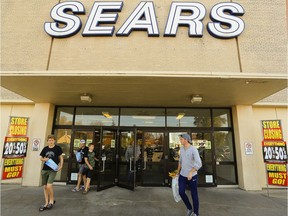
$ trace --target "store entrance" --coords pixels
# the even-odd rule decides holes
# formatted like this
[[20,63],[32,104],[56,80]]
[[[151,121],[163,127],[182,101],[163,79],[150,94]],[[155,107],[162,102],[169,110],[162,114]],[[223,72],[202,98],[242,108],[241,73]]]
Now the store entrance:
[[166,176],[165,167],[165,159],[167,154],[164,136],[164,132],[155,130],[153,131],[151,130],[147,131],[139,129],[135,129],[131,130],[120,130],[119,151],[119,162],[118,169],[119,167],[118,178],[118,185],[125,187],[132,190],[137,186],[164,186],[166,181],[165,180],[165,174]]
[[74,152],[79,148],[80,140],[85,138],[87,145],[92,141],[95,145],[95,151],[99,159],[96,163],[95,173],[91,183],[100,190],[116,185],[133,190],[137,186],[171,186],[171,180],[167,172],[175,170],[178,164],[180,143],[178,134],[187,133],[192,137],[192,145],[198,149],[203,165],[199,172],[199,186],[237,185],[237,175],[236,156],[231,114],[231,109],[225,108],[145,108],[77,107],[57,107],[53,132],[57,138],[57,142],[63,150],[64,162],[63,169],[58,173],[54,181],[65,182],[76,185],[78,168]]
[[116,185],[127,189],[134,190],[136,186],[163,186],[168,184],[166,168],[166,163],[168,156],[167,146],[165,144],[165,136],[163,131],[151,130],[147,131],[134,128],[128,129],[114,129],[102,127],[98,129],[85,130],[76,130],[73,132],[72,143],[73,146],[69,166],[69,174],[67,178],[67,183],[73,184],[77,183],[78,164],[76,160],[75,153],[79,148],[81,138],[86,141],[87,147],[90,143],[94,143],[95,147],[94,150],[99,160],[97,161],[91,183],[99,191],[112,187]]
[[182,131],[166,131],[159,129],[155,129],[127,128],[123,129],[103,127],[100,128],[92,128],[89,130],[75,130],[72,137],[73,149],[72,156],[70,160],[70,171],[68,179],[68,183],[76,184],[78,168],[75,153],[79,148],[81,139],[85,140],[87,144],[94,143],[96,149],[94,149],[98,159],[91,184],[99,191],[112,187],[116,185],[130,190],[134,190],[136,186],[168,186],[172,184],[167,172],[177,169],[179,158],[179,150],[181,146],[179,139],[179,134],[188,133],[192,136],[192,144],[198,149],[203,165],[199,172],[199,186],[215,186],[215,168],[211,143],[212,134],[208,131],[194,132],[184,130]]

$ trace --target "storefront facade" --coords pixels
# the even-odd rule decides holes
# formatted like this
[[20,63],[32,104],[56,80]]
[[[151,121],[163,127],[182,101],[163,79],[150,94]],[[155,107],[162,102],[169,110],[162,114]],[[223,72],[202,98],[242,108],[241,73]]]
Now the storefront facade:
[[[202,1],[198,3],[187,1],[176,2],[168,1],[64,1],[31,1],[27,2],[11,1],[3,1],[2,56],[1,86],[30,100],[18,101],[8,100],[1,103],[2,121],[1,140],[5,138],[10,116],[29,117],[28,135],[29,139],[27,155],[25,159],[22,179],[6,180],[4,182],[21,183],[25,185],[39,185],[41,165],[39,161],[39,151],[31,150],[32,141],[37,139],[43,148],[47,134],[54,133],[57,137],[57,141],[64,151],[65,165],[63,171],[57,175],[57,181],[67,184],[75,184],[76,162],[73,152],[78,146],[80,139],[95,143],[97,153],[101,160],[98,165],[98,175],[95,182],[99,189],[117,185],[132,189],[137,185],[169,186],[170,180],[167,173],[177,167],[177,149],[179,145],[178,135],[183,132],[192,135],[193,143],[201,152],[204,166],[200,172],[200,186],[236,185],[247,190],[258,190],[265,186],[265,173],[261,147],[261,120],[281,119],[283,131],[287,131],[287,101],[279,105],[260,106],[254,104],[266,97],[287,87],[287,37],[285,1],[279,0],[271,5],[265,1],[254,2],[243,0],[235,2]],[[135,154],[139,145],[140,156],[127,163],[124,151],[134,139]],[[253,145],[253,155],[246,155],[244,145],[247,141]],[[127,177],[127,169],[135,175],[132,182]],[[256,169],[259,175],[254,177]],[[286,132],[283,140],[287,140]]]
[[[171,182],[168,173],[176,169],[178,164],[179,156],[179,148],[181,145],[179,141],[179,135],[183,133],[191,134],[193,141],[193,145],[199,149],[203,163],[203,167],[199,173],[199,184],[204,186],[229,185],[236,185],[237,181],[233,131],[231,119],[231,109],[218,109],[166,108],[116,108],[94,107],[57,107],[57,113],[54,128],[54,132],[57,136],[58,142],[65,151],[65,167],[67,168],[62,171],[61,180],[70,183],[75,183],[73,177],[77,172],[76,160],[72,150],[77,150],[81,139],[85,139],[87,143],[95,143],[98,157],[106,157],[105,164],[101,159],[98,165],[99,175],[110,175],[110,184],[114,186],[114,183],[133,186],[133,182],[127,178],[127,166],[131,166],[128,173],[136,174],[134,179],[136,185],[168,186]],[[134,161],[127,158],[126,152],[128,147],[136,139],[135,152],[136,156]],[[186,116],[176,119],[179,113]],[[102,185],[100,177],[98,183]],[[109,116],[107,117],[103,116],[104,113]],[[215,175],[217,170],[218,176]]]

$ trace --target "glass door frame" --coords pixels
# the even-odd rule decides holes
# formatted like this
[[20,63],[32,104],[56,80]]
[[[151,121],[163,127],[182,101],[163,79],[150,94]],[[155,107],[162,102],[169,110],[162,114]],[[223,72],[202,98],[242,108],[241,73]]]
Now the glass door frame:
[[[116,163],[117,171],[116,177],[117,181],[116,182],[119,187],[128,189],[134,191],[136,186],[136,158],[137,132],[137,128],[121,128],[123,129],[118,129],[118,136],[117,149],[117,153],[116,157],[117,161]],[[133,160],[129,160],[129,171],[126,162],[122,162],[121,159],[121,155],[120,151],[122,150],[121,147],[121,133],[123,132],[133,132],[134,134],[133,138],[134,142],[133,151],[133,156],[134,154]],[[127,166],[127,172],[131,172],[126,174],[131,175],[132,173],[132,184],[130,184],[123,182],[120,181],[121,177],[120,176],[120,166],[122,165]],[[127,151],[127,150],[128,149],[124,150]],[[131,179],[131,176],[129,176],[130,177]]]
[[[190,135],[193,142],[192,133],[208,133],[210,134],[211,144],[211,153],[212,161],[204,164],[202,160],[202,167],[203,169],[203,165],[212,165],[212,169],[213,173],[212,172],[213,179],[213,183],[198,183],[198,186],[203,187],[201,186],[210,187],[216,187],[217,185],[216,162],[215,164],[215,147],[213,141],[213,131],[210,129],[212,128],[186,128],[182,127],[184,128],[167,128],[167,147],[169,152],[169,134],[172,133],[182,133],[180,132],[186,133]],[[179,166],[172,162],[168,159],[167,166],[167,172],[174,171],[172,170]],[[171,185],[171,179],[169,176],[169,185]],[[200,169],[200,173],[202,172]]]
[[[139,175],[141,176],[141,186],[168,186],[168,177],[167,166],[168,156],[167,135],[165,127],[154,128],[154,127],[149,128],[137,127],[137,131],[142,131],[142,144],[141,149],[142,161],[141,167]],[[146,133],[163,133],[163,144],[165,145],[163,148],[163,155],[162,157],[164,161],[163,173],[163,180],[162,184],[152,184],[146,183],[143,181],[144,169],[143,171],[145,161],[144,160],[144,155],[143,155],[145,150],[144,147],[145,143],[143,142],[145,141],[144,134]]]
[[[117,144],[119,139],[118,135],[118,131],[116,128],[106,127],[101,127],[100,130],[100,143],[98,143],[99,147],[98,145],[99,152],[98,155],[99,163],[101,164],[102,161],[102,166],[100,165],[97,177],[97,191],[99,191],[107,189],[115,186],[116,184],[116,180],[117,166],[118,168],[117,161]],[[113,156],[114,162],[110,165],[112,165],[112,170],[114,169],[113,177],[111,182],[103,186],[101,186],[102,181],[101,178],[104,174],[105,177],[105,163],[107,158],[106,154],[104,157],[102,148],[103,144],[103,135],[104,131],[108,131],[116,133],[115,134],[115,138],[116,140],[114,141],[115,147]],[[104,164],[103,162],[104,160]],[[101,169],[102,167],[102,171]]]
[[[207,162],[202,160],[202,166],[198,172],[198,176],[199,176],[200,176],[203,171],[205,176],[205,180],[206,182],[205,167],[205,166],[210,165],[211,165],[212,171],[212,175],[213,181],[208,183],[199,183],[199,177],[198,177],[198,186],[203,187],[216,187],[217,185],[217,176],[216,172],[215,153],[215,146],[213,140],[213,133],[211,130],[201,129],[195,129],[193,128],[189,130],[189,135],[191,136],[191,140],[193,141],[193,137],[192,134],[195,133],[205,133],[210,135],[211,153],[211,161]],[[200,156],[201,158],[201,154],[200,152]]]

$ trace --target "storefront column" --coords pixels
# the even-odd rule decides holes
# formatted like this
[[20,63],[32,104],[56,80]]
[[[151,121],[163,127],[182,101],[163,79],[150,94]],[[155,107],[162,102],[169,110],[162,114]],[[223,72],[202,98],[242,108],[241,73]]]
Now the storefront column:
[[[41,183],[41,175],[42,163],[40,160],[40,153],[43,147],[47,145],[46,139],[48,134],[50,134],[52,129],[53,121],[54,109],[54,105],[49,103],[36,103],[34,107],[33,113],[29,121],[29,126],[28,131],[29,141],[27,155],[24,162],[23,176],[22,185],[25,186],[39,186]],[[36,151],[32,151],[32,145],[33,139],[40,139],[40,148]]]
[[[259,154],[262,154],[262,152],[255,151],[255,145],[258,145],[258,143],[255,143],[255,133],[260,133],[256,129],[253,119],[253,111],[252,106],[238,105],[233,108],[233,116],[235,135],[235,141],[237,164],[238,176],[239,188],[246,190],[262,190],[261,186],[259,183],[260,169],[259,164],[257,159]],[[253,154],[247,154],[245,150],[245,143],[252,143]]]

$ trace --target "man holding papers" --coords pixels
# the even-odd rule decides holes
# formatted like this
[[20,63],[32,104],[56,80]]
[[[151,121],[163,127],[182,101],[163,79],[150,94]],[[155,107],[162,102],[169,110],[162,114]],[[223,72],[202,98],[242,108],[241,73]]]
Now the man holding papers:
[[40,160],[44,163],[43,168],[41,172],[42,178],[42,183],[44,191],[45,200],[45,204],[40,207],[38,211],[43,211],[47,209],[51,209],[55,203],[54,197],[53,188],[52,186],[57,173],[57,171],[61,170],[63,165],[63,158],[62,154],[63,152],[60,146],[56,145],[55,144],[55,136],[53,135],[48,135],[47,140],[48,144],[49,145],[44,147],[40,154]]

